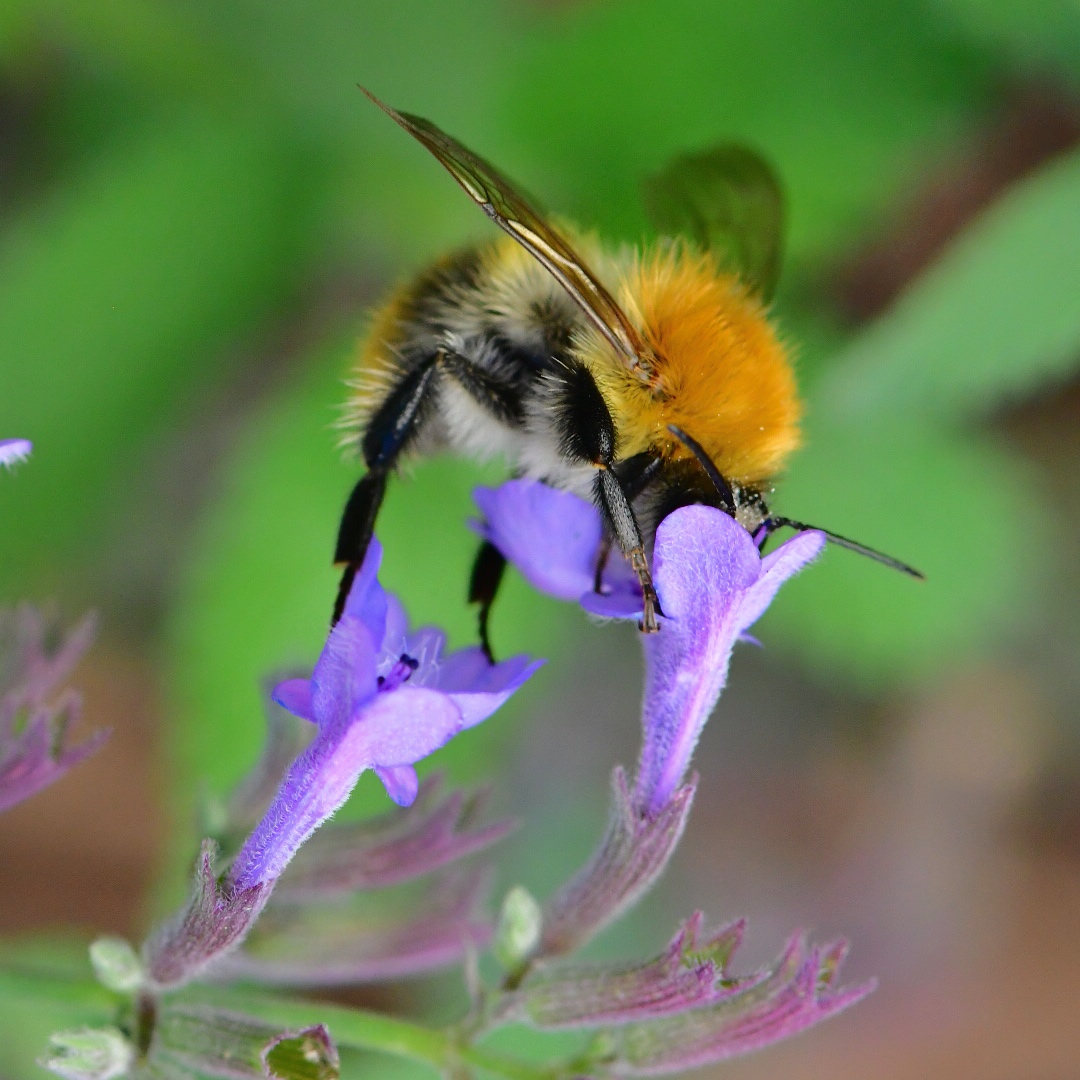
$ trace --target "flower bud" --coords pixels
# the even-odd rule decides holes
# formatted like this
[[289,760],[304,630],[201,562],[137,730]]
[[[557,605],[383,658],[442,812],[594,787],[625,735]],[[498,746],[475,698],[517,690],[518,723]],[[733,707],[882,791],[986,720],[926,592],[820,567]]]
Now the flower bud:
[[111,937],[102,937],[93,942],[88,950],[97,980],[109,989],[119,993],[132,993],[143,984],[144,971],[141,961],[130,943],[121,938]]
[[41,1065],[67,1080],[108,1080],[125,1075],[134,1063],[135,1049],[119,1029],[113,1027],[63,1031],[50,1035],[50,1053],[40,1061]]
[[543,922],[542,909],[533,896],[520,885],[510,889],[503,901],[493,946],[495,956],[506,970],[513,972],[521,968],[534,952],[540,940]]

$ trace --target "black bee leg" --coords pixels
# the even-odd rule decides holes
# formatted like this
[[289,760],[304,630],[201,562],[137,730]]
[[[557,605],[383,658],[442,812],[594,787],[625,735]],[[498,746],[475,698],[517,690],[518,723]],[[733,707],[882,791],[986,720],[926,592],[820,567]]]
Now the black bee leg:
[[503,577],[506,565],[506,559],[498,549],[489,541],[484,541],[478,550],[473,566],[470,579],[468,601],[480,605],[478,617],[480,643],[484,653],[490,663],[495,664],[489,636],[489,621],[491,609]]
[[652,579],[640,531],[628,499],[615,473],[611,469],[601,468],[597,471],[596,486],[596,500],[620,549],[629,560],[638,577],[643,596],[643,615],[640,628],[645,634],[658,632],[657,616],[663,614]]
[[594,592],[600,593],[602,589],[602,581],[603,575],[610,557],[613,541],[610,533],[604,532],[602,536],[594,574]]
[[339,622],[355,577],[362,564],[373,534],[376,518],[385,494],[387,478],[402,453],[414,439],[434,404],[437,391],[438,353],[410,369],[371,418],[364,433],[361,446],[368,472],[358,481],[346,505],[339,528],[334,558],[335,564],[345,565],[334,607],[331,626]]
[[384,468],[374,468],[362,477],[355,486],[346,505],[339,528],[334,560],[336,565],[345,564],[334,606],[331,625],[336,625],[343,613],[346,601],[356,575],[362,563],[373,534],[375,521],[385,494],[388,471]]
[[[566,363],[556,375],[552,404],[565,455],[597,468],[594,497],[609,532],[638,575],[644,602],[641,630],[646,633],[658,632],[657,615],[662,613],[652,580],[640,530],[616,463],[616,430],[609,408],[590,371],[583,364]],[[648,462],[643,459],[638,463],[648,476]]]

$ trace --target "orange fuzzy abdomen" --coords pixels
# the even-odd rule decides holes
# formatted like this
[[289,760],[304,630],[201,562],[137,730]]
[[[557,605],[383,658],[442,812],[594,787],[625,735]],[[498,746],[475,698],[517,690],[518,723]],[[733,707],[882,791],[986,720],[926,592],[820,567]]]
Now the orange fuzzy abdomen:
[[611,364],[590,365],[619,422],[619,457],[627,457],[651,447],[674,459],[688,456],[688,451],[669,434],[668,425],[675,424],[699,442],[728,480],[743,485],[761,485],[773,478],[799,443],[800,406],[792,366],[760,303],[750,296],[734,277],[718,273],[711,259],[677,247],[636,259],[621,288],[619,297],[655,354],[653,377],[649,385]]

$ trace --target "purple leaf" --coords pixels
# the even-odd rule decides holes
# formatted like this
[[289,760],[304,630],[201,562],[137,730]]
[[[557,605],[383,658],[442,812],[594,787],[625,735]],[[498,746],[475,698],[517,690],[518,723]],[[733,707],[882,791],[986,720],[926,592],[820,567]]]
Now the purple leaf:
[[839,941],[823,947],[808,947],[803,935],[795,935],[773,968],[765,970],[754,983],[716,1004],[692,1009],[664,1018],[626,1026],[612,1031],[615,1050],[610,1071],[620,1076],[647,1076],[667,1074],[708,1065],[758,1049],[791,1036],[839,1012],[865,997],[875,986],[872,982],[839,991],[833,987],[847,945]]
[[77,695],[69,691],[53,701],[53,692],[72,670],[90,644],[94,631],[94,619],[88,616],[56,645],[47,645],[55,630],[39,612],[26,605],[14,611],[0,611],[0,811],[8,808],[43,789],[100,747],[109,733],[100,732],[74,747],[66,746],[67,731],[77,719],[82,705]]
[[630,1023],[716,1003],[742,991],[762,976],[733,979],[724,967],[741,940],[744,927],[742,920],[698,940],[702,916],[699,912],[685,922],[662,955],[644,963],[617,965],[539,964],[510,997],[506,1006],[509,1019],[520,1019],[540,1028],[594,1027]]
[[377,820],[326,825],[303,847],[278,884],[273,902],[291,902],[388,887],[426,875],[491,845],[506,835],[512,826],[506,821],[476,828],[473,824],[480,797],[454,792],[438,800],[438,778],[426,780],[414,805]]
[[487,886],[486,876],[471,874],[433,887],[427,900],[415,907],[397,911],[391,917],[364,915],[344,905],[307,905],[294,909],[270,908],[246,946],[227,961],[225,972],[230,976],[278,986],[317,986],[354,985],[395,979],[436,970],[460,963],[467,951],[481,948],[491,939],[492,925],[476,913]]

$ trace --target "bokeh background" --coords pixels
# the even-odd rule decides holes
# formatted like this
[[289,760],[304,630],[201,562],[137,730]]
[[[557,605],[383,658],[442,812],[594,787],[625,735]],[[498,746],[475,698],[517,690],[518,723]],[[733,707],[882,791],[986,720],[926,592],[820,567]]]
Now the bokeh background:
[[[0,936],[34,950],[74,948],[104,930],[136,936],[182,889],[200,801],[223,791],[254,761],[262,736],[261,682],[270,674],[314,660],[336,578],[329,564],[338,513],[358,468],[336,445],[344,380],[368,311],[390,285],[450,246],[491,234],[491,227],[431,159],[363,99],[355,83],[435,121],[496,162],[552,208],[623,242],[647,236],[637,185],[672,153],[735,137],[774,160],[790,196],[790,244],[775,317],[794,347],[808,408],[807,439],[774,500],[781,511],[853,535],[924,568],[924,586],[838,550],[786,589],[759,629],[765,649],[742,648],[698,756],[703,779],[689,834],[661,891],[598,947],[626,955],[657,946],[695,905],[716,921],[750,915],[746,963],[767,959],[795,925],[852,936],[851,978],[878,974],[882,987],[865,1005],[785,1046],[717,1070],[731,1077],[1047,1080],[1080,1076],[1080,239],[1080,6],[1071,0],[316,0],[6,0],[0,7],[0,435],[33,438],[32,461],[0,481],[0,602],[49,602],[70,620],[89,607],[101,613],[101,638],[75,680],[87,697],[86,728],[111,726],[112,740],[91,762],[0,820]],[[590,627],[578,612],[534,596],[515,578],[494,614],[496,648],[547,655],[552,661],[510,708],[450,746],[438,763],[460,784],[493,779],[497,805],[525,822],[501,862],[501,885],[521,881],[542,896],[578,864],[602,828],[609,768],[636,754],[640,660],[632,629]],[[389,585],[462,644],[474,635],[465,601],[471,488],[501,471],[438,459],[395,485],[380,523]],[[16,1001],[0,1001],[0,1077],[32,1078],[49,1027],[70,1026]],[[357,992],[349,1000],[451,1016],[461,985],[451,978]],[[348,1061],[356,1075],[402,1076],[403,1067],[375,1059]],[[379,788],[362,784],[350,813],[382,805]]]

